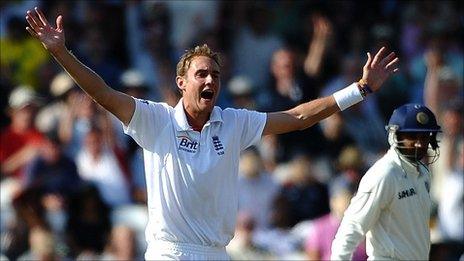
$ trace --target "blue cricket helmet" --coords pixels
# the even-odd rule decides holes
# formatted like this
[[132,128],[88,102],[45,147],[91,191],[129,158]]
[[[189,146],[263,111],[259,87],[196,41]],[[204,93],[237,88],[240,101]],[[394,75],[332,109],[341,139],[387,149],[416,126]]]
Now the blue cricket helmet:
[[387,127],[393,127],[399,132],[437,132],[441,131],[441,127],[437,123],[435,116],[426,106],[419,104],[406,104],[401,106],[394,110],[390,119]]

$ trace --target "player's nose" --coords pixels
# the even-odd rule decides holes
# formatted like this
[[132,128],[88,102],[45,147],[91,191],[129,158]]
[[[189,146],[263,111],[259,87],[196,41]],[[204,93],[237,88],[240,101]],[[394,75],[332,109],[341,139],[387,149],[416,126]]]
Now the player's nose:
[[210,74],[208,74],[205,80],[205,83],[208,84],[212,84],[214,83],[214,79],[212,75]]

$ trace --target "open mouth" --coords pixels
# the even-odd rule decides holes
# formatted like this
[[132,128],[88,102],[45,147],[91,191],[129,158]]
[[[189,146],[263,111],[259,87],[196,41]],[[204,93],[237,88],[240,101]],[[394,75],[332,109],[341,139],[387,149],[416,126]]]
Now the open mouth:
[[214,92],[213,91],[208,89],[209,90],[203,90],[200,95],[200,97],[207,100],[211,100],[213,98],[214,94]]

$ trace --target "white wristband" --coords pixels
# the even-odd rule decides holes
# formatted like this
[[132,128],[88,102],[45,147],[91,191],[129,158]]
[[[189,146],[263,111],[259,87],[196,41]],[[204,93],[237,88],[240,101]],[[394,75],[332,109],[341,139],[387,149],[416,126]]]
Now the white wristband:
[[362,94],[359,90],[357,83],[354,83],[336,92],[333,95],[337,104],[341,111],[342,111],[363,100]]

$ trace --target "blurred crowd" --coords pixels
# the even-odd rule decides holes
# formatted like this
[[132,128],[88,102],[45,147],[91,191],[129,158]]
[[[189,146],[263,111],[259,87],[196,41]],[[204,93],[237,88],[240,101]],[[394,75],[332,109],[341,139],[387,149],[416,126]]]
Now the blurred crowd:
[[[245,260],[274,259],[329,259],[331,243],[345,210],[364,173],[388,148],[385,126],[394,108],[408,102],[424,103],[435,113],[443,132],[439,135],[441,156],[431,167],[433,178],[431,197],[434,203],[431,221],[432,259],[449,260],[463,258],[464,234],[463,49],[462,45],[464,20],[462,6],[458,1],[375,1],[368,3],[349,1],[134,1],[114,0],[92,1],[0,1],[0,43],[1,69],[0,92],[1,260],[63,259],[94,260],[124,260],[141,259],[145,250],[144,229],[147,221],[146,194],[143,165],[143,152],[133,140],[123,134],[121,123],[86,96],[60,68],[39,42],[27,34],[25,11],[39,5],[52,22],[58,14],[63,15],[67,47],[85,64],[95,71],[112,87],[135,97],[167,103],[174,106],[180,97],[175,82],[175,65],[185,49],[205,43],[221,54],[223,65],[221,72],[222,90],[217,106],[253,109],[266,112],[288,109],[302,102],[330,94],[359,79],[368,51],[375,53],[382,45],[396,52],[401,62],[401,71],[391,78],[379,92],[358,105],[332,116],[307,130],[283,135],[264,137],[259,145],[244,152],[241,157],[239,179],[239,212],[235,237],[226,249],[233,259]],[[353,257],[357,260],[366,260],[365,247],[362,243]]]

